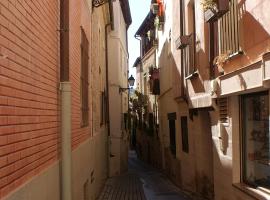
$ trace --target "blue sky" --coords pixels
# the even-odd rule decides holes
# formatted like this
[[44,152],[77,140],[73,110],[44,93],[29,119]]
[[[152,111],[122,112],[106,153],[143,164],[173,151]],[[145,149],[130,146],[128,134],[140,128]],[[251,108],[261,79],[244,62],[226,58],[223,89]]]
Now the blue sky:
[[131,11],[132,19],[132,23],[128,30],[129,48],[129,66],[130,74],[131,74],[136,77],[135,74],[135,69],[132,68],[133,65],[136,59],[140,54],[140,44],[139,40],[135,39],[134,36],[136,32],[148,13],[150,9],[150,4],[151,0],[129,0],[130,7]]

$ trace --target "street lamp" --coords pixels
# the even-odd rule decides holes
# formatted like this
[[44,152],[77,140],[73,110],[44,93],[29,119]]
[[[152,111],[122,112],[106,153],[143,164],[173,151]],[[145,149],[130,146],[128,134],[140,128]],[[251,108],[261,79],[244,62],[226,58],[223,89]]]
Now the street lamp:
[[130,88],[131,87],[133,87],[135,82],[135,78],[131,75],[128,79],[128,81],[130,87],[128,87],[129,88],[123,88],[119,87],[119,93],[124,92],[126,90],[132,89]]

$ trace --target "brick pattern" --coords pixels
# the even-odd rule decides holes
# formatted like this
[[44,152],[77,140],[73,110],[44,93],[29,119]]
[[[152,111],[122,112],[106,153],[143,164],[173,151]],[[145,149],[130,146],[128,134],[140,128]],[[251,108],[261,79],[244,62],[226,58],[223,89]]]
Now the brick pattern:
[[99,200],[126,200],[130,199],[139,200],[146,200],[144,192],[142,185],[142,183],[139,178],[140,177],[135,174],[130,173],[124,175],[112,178],[108,180],[105,187],[102,192],[102,193],[99,198]]
[[[89,113],[89,125],[86,127],[81,127],[82,120],[81,115],[81,96],[80,92],[81,64],[81,26],[84,30],[87,38],[90,43],[91,39],[91,34],[90,30],[91,22],[91,15],[88,3],[84,0],[70,1],[70,8],[73,8],[70,12],[70,80],[72,83],[72,145],[73,149],[75,148],[84,141],[91,136],[91,107]],[[91,71],[90,61],[91,59],[91,52],[89,49],[89,71]],[[89,93],[89,99],[91,99],[90,92]],[[89,77],[89,82],[91,82],[90,79],[90,74]],[[89,107],[91,104],[89,102]]]
[[42,171],[49,165],[56,161],[58,157],[59,129],[59,108],[58,95],[59,53],[58,49],[59,39],[57,30],[59,21],[59,10],[58,1],[49,0],[45,1],[11,0],[2,0],[0,3],[0,198],[5,196],[17,187]]

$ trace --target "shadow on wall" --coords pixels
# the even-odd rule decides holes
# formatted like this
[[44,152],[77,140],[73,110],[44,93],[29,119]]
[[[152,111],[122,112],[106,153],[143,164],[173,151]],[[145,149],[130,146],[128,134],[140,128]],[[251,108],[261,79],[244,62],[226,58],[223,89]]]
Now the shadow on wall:
[[[180,52],[176,54],[180,59],[176,59],[174,54],[171,52],[174,47],[168,39],[167,39],[161,48],[161,52],[159,58],[159,66],[161,69],[161,74],[164,73],[168,74],[168,69],[172,75],[171,78],[171,83],[165,82],[168,81],[168,76],[166,76],[166,80],[161,80],[165,76],[161,76],[160,84],[161,94],[165,92],[169,88],[168,85],[173,86],[173,92],[175,98],[186,95],[189,95],[189,92],[187,90],[187,82],[190,82],[190,84],[194,93],[202,93],[206,92],[205,85],[204,87],[203,81],[209,79],[209,66],[207,58],[208,55],[202,50],[200,46],[200,42],[197,43],[197,49],[201,49],[196,52],[196,60],[197,62],[195,67],[198,71],[199,76],[188,80],[185,79],[185,70],[187,69],[182,69],[182,73],[181,71],[181,52],[185,53],[184,54],[184,63],[185,63],[184,67],[189,67],[188,47],[182,50],[176,50]],[[179,63],[179,68],[177,67],[177,63]],[[182,80],[182,75],[183,77],[184,80]]]
[[[257,20],[256,20],[254,16],[246,10],[246,0],[242,0],[239,4],[240,17],[243,21],[244,33],[243,43],[244,42],[243,50],[246,50],[251,48],[258,44],[263,42],[268,39],[269,39],[269,34],[265,29],[261,23]],[[265,15],[267,15],[266,12]]]
[[196,66],[199,75],[200,76],[196,77],[190,81],[192,85],[193,89],[195,93],[204,93],[206,92],[205,88],[203,84],[203,81],[209,79],[209,75],[204,72],[206,72],[210,71],[205,68],[209,68],[209,65],[204,65],[200,62],[203,62],[201,61],[208,58],[205,52],[200,48],[200,50],[198,51],[196,51],[196,56],[195,54],[196,61],[195,68]]

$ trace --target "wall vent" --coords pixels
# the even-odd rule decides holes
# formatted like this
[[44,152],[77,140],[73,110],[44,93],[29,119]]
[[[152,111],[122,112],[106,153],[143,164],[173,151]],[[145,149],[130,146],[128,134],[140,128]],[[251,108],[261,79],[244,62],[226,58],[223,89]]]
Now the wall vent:
[[219,106],[219,114],[220,122],[223,123],[229,123],[228,110],[228,98],[220,98],[218,102]]

